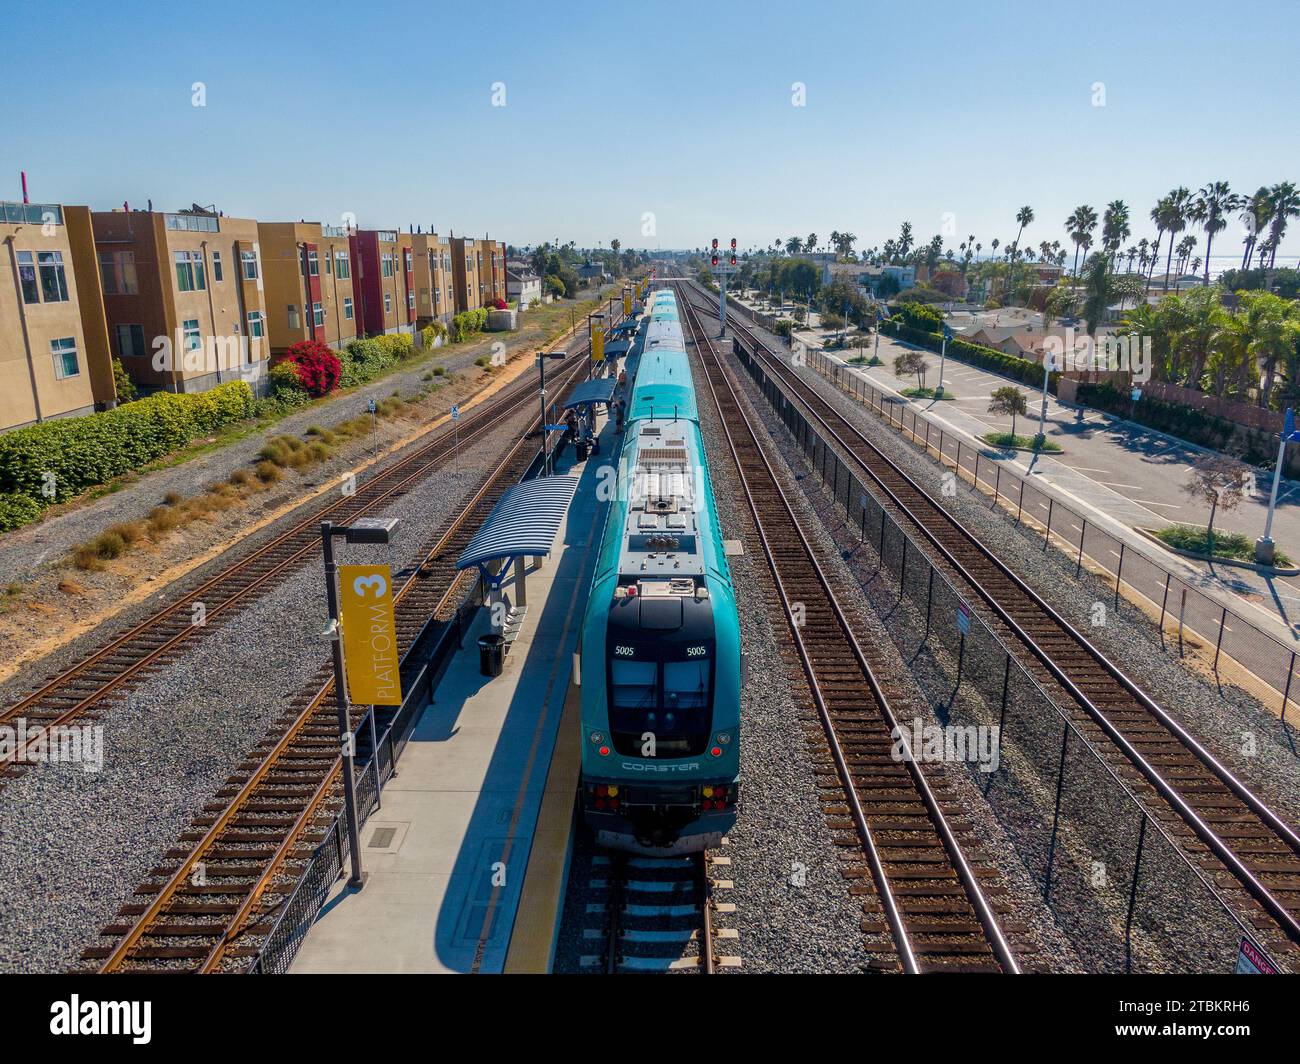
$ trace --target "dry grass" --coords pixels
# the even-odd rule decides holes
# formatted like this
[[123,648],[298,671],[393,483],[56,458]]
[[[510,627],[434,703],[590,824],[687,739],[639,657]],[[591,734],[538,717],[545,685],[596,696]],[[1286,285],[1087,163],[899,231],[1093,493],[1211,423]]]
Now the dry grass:
[[65,579],[58,584],[58,590],[63,593],[69,595],[82,595],[85,591],[85,586],[75,581]]

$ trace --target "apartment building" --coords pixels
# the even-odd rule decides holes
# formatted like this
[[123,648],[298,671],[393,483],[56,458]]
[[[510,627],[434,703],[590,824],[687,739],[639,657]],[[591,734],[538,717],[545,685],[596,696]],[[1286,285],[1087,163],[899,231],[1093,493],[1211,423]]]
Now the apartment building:
[[354,286],[351,249],[348,229],[314,222],[258,222],[258,236],[264,273],[264,286],[270,352],[273,358],[282,355],[293,343],[314,339],[340,350],[359,335],[360,325],[359,301]]
[[483,305],[483,286],[480,271],[482,252],[481,243],[473,238],[456,238],[453,234],[450,238],[453,269],[453,285],[455,293],[455,312],[459,313],[478,308]]
[[508,288],[506,274],[506,263],[507,247],[504,242],[489,239],[485,237],[481,247],[482,261],[480,271],[483,288],[482,300],[486,304],[491,304],[498,300],[506,300]]
[[451,244],[448,238],[432,233],[417,232],[411,235],[414,265],[414,282],[416,294],[416,329],[423,329],[436,320],[446,322],[455,314],[455,302]]
[[358,299],[361,333],[370,336],[401,331],[413,332],[416,317],[413,238],[396,230],[352,230],[349,235],[354,287]]
[[115,406],[116,397],[93,240],[89,208],[36,203],[0,202],[0,323],[0,432],[53,418],[82,415]]
[[262,262],[257,223],[197,207],[172,213],[123,209],[91,214],[111,348],[136,383],[146,391],[200,392],[232,379],[246,379],[259,393],[264,389],[270,355]]

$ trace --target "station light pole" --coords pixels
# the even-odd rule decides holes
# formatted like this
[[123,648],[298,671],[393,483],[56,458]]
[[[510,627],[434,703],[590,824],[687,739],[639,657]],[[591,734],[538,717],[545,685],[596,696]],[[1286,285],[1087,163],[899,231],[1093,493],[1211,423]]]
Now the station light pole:
[[346,688],[344,656],[339,621],[339,606],[336,582],[337,567],[333,552],[333,538],[340,537],[350,544],[388,544],[399,522],[399,518],[363,518],[350,525],[336,525],[328,520],[321,522],[321,530],[329,621],[325,632],[331,642],[345,804],[345,813],[350,853],[351,873],[348,883],[349,888],[359,890],[365,885],[366,875],[362,867],[359,813],[357,805],[354,762],[355,742],[350,722],[349,701]]
[[1288,408],[1285,413],[1284,427],[1280,435],[1280,441],[1263,535],[1255,543],[1255,559],[1258,564],[1274,565],[1276,552],[1275,544],[1271,536],[1271,531],[1279,490],[1282,469],[1285,457],[1287,443],[1300,439],[1300,433],[1296,432],[1294,409]]

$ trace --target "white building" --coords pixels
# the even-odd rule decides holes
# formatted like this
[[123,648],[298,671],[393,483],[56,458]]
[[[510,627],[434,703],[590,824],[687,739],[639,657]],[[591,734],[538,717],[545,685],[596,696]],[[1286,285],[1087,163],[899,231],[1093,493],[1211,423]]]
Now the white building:
[[542,296],[542,286],[540,277],[530,269],[509,267],[506,271],[506,283],[507,299],[518,301],[519,309],[525,310],[535,301],[541,302]]

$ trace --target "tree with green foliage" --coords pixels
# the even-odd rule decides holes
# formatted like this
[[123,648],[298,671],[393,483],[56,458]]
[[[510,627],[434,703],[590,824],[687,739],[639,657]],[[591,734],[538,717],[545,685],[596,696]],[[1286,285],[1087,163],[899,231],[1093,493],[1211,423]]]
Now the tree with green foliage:
[[988,413],[1000,416],[1010,416],[1012,420],[1011,433],[1013,440],[1015,436],[1016,418],[1027,413],[1027,397],[1022,390],[1014,386],[1009,385],[997,388],[991,395]]
[[919,351],[909,349],[904,351],[895,357],[893,364],[895,375],[901,378],[906,376],[914,375],[918,378],[918,388],[924,388],[924,375],[927,368],[927,363]]

